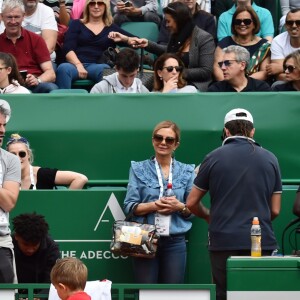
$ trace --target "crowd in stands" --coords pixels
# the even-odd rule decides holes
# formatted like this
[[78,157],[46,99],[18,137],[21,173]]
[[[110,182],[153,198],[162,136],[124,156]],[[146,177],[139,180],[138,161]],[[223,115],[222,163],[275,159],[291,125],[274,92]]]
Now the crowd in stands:
[[[270,86],[270,90],[277,90],[275,86],[291,80],[287,74],[293,73],[296,68],[284,68],[283,63],[286,56],[300,49],[300,6],[299,1],[280,0],[282,18],[276,23],[264,0],[216,0],[212,1],[198,0],[147,1],[143,0],[116,1],[100,0],[59,0],[55,1],[43,0],[1,0],[0,51],[14,56],[18,67],[12,74],[23,72],[24,80],[19,77],[8,82],[17,88],[6,88],[7,82],[1,84],[1,93],[27,93],[48,93],[58,89],[72,89],[75,81],[87,79],[94,85],[117,70],[114,65],[108,64],[105,53],[110,48],[120,49],[128,46],[134,49],[143,48],[152,55],[149,63],[142,61],[154,74],[153,61],[166,52],[176,54],[183,65],[182,73],[171,76],[173,82],[180,74],[189,86],[194,86],[198,92],[212,91],[209,86],[226,79],[226,70],[242,62],[237,60],[225,65],[225,69],[220,66],[227,47],[234,45],[245,47],[250,54],[250,58],[244,71],[247,79],[252,78],[264,81]],[[136,26],[150,22],[157,25],[158,36],[157,40],[151,40],[122,29],[123,23],[132,23],[137,22]],[[153,73],[152,83],[145,92],[152,92],[155,77]],[[7,71],[12,66],[5,65]],[[105,71],[113,66],[114,70]],[[296,85],[293,90],[298,90]]]

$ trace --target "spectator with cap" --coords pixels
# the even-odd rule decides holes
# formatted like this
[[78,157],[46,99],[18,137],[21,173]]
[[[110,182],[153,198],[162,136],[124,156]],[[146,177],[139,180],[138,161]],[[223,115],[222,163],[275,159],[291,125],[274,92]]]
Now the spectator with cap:
[[[11,231],[9,227],[9,212],[15,207],[19,194],[21,179],[21,169],[20,162],[15,156],[0,148],[0,158],[1,162],[0,167],[0,183],[1,187],[0,192],[0,262],[0,283],[16,283],[15,264],[13,253],[13,245],[11,235]],[[0,100],[0,147],[2,146],[4,137],[5,137],[6,127],[11,115],[11,110],[9,104],[4,100]]]
[[223,49],[223,56],[222,61],[217,62],[223,73],[224,80],[216,82],[210,85],[207,92],[246,92],[271,91],[270,86],[264,81],[252,78],[247,76],[246,72],[250,59],[250,54],[246,48],[239,46],[233,45]]
[[[278,215],[280,211],[282,187],[280,171],[278,161],[274,154],[260,146],[253,140],[255,131],[253,118],[250,112],[239,107],[228,112],[224,117],[223,139],[222,146],[209,153],[201,164],[197,176],[194,181],[194,185],[187,199],[187,206],[193,214],[209,222],[209,251],[213,281],[216,285],[217,300],[226,300],[226,261],[231,256],[249,256],[251,252],[250,230],[252,223],[253,217],[258,217],[262,228],[262,255],[270,255],[278,246],[272,226],[272,222]],[[202,200],[207,191],[210,195],[210,210],[202,204]]]
[[58,244],[49,236],[49,226],[43,215],[38,214],[34,213],[26,213],[18,215],[13,218],[13,240],[15,257],[18,282],[21,283],[50,283],[50,272],[56,261],[60,256]]

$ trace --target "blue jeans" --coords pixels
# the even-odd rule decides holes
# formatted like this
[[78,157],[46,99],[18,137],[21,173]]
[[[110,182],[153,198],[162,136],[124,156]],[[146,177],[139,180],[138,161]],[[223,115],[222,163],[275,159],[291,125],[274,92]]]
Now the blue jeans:
[[185,272],[186,264],[186,244],[184,235],[175,235],[168,237],[161,237],[159,241],[158,250],[154,259],[140,258],[133,258],[133,268],[135,280],[136,283],[155,284],[155,283],[170,284],[180,284],[184,283]]
[[35,86],[25,86],[33,93],[49,93],[50,91],[58,89],[58,87],[55,83],[47,82],[43,82]]
[[[63,63],[58,66],[56,73],[56,83],[60,89],[71,89],[73,80],[74,81],[80,79],[79,76],[76,66],[70,63]],[[102,80],[102,75],[103,69],[107,68],[111,68],[106,64],[86,63],[83,63],[84,68],[86,69],[88,73],[87,78],[97,83]]]

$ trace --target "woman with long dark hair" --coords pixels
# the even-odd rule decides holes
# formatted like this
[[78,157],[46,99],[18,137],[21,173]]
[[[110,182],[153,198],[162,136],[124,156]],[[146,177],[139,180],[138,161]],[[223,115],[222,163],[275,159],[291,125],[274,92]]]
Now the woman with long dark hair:
[[201,29],[194,24],[191,11],[186,4],[179,2],[175,2],[173,3],[169,3],[163,10],[166,22],[166,26],[171,34],[170,39],[167,45],[160,45],[144,38],[130,38],[118,32],[112,32],[108,35],[116,42],[128,42],[128,44],[136,48],[144,48],[148,51],[159,56],[166,52],[177,54],[184,64],[185,68],[183,77],[187,82],[188,84],[193,85],[200,91],[206,91],[208,86],[211,81],[213,64],[213,59],[215,47],[214,40],[212,35]]

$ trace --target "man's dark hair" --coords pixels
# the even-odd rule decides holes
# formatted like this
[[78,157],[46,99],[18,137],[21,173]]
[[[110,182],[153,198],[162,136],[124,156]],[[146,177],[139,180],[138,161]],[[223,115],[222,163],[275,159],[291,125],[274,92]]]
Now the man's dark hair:
[[39,215],[34,212],[35,213],[31,213],[21,214],[15,217],[12,222],[13,224],[15,234],[16,234],[20,237],[27,242],[32,243],[38,243],[48,234],[49,226],[47,222],[46,223],[45,218],[43,215]]
[[137,52],[134,50],[130,48],[124,48],[117,54],[116,59],[115,66],[117,70],[120,69],[127,73],[131,73],[138,69],[139,67],[140,62],[140,58]]
[[232,120],[234,121],[230,121],[225,124],[225,128],[227,128],[232,136],[241,136],[250,137],[250,134],[253,128],[254,128],[252,123],[248,121],[244,120]]

